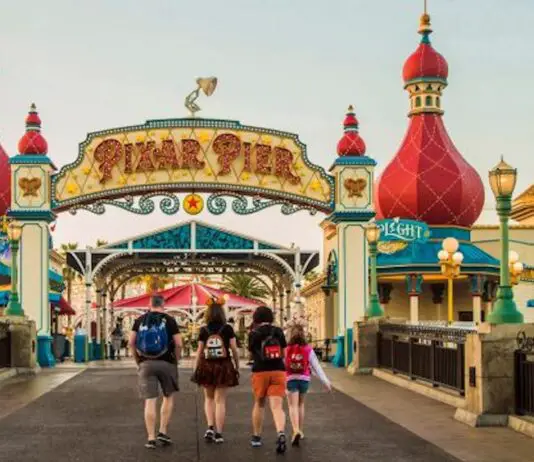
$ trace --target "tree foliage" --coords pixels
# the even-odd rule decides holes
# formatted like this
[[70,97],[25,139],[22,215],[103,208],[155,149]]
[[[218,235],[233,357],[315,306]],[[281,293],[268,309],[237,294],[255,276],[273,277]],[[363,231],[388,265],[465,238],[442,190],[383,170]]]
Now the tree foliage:
[[236,274],[224,276],[223,280],[222,289],[229,292],[248,298],[255,299],[266,299],[270,294],[270,292],[266,286],[256,278],[246,274]]

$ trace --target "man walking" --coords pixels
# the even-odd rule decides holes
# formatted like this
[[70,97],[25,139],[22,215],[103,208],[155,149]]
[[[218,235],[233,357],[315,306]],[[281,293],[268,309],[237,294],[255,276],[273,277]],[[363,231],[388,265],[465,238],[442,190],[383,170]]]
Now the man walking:
[[[179,390],[178,383],[178,369],[177,365],[181,355],[182,341],[177,323],[174,318],[164,313],[164,298],[159,295],[154,295],[151,300],[150,311],[137,319],[133,326],[129,342],[130,348],[138,365],[138,376],[140,396],[145,400],[144,416],[148,439],[145,447],[149,449],[155,449],[158,441],[165,446],[173,443],[167,433],[169,423],[173,408],[173,394]],[[160,412],[160,420],[159,433],[156,435],[157,400],[160,387],[163,394],[163,399]]]

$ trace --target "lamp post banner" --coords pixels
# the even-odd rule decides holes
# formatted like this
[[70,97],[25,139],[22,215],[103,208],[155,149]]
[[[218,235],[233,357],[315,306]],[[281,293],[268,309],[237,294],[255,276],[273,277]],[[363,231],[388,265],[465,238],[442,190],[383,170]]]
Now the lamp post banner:
[[[108,203],[139,213],[149,213],[155,208],[151,200],[141,201],[137,207],[132,200],[132,196],[165,196],[159,207],[169,215],[178,212],[179,202],[173,194],[179,192],[197,192],[227,194],[232,197],[249,196],[258,201],[267,200],[281,204],[293,204],[302,208],[331,212],[334,194],[334,179],[322,168],[311,163],[308,159],[305,146],[295,134],[269,129],[245,126],[235,121],[204,119],[169,119],[149,121],[142,125],[119,128],[90,133],[80,145],[77,159],[73,163],[62,168],[52,179],[52,206],[55,211],[84,208],[97,213],[102,209],[101,204]],[[221,201],[208,201],[208,208],[216,213]]]

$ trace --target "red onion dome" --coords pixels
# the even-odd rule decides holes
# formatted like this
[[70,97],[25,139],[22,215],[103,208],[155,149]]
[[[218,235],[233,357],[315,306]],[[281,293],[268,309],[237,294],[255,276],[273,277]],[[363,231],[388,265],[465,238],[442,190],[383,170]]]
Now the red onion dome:
[[[425,13],[421,19],[419,32],[424,36],[418,51],[409,58],[404,68],[405,87],[410,94],[411,106],[409,127],[398,152],[386,167],[375,186],[375,209],[379,218],[403,218],[426,222],[430,225],[450,225],[468,227],[472,226],[481,214],[484,203],[484,186],[478,173],[462,156],[447,133],[442,117],[441,100],[442,89],[447,85],[446,79],[448,72],[445,60],[433,50],[428,39],[430,32],[430,17]],[[408,80],[419,79],[425,81],[424,85]],[[421,58],[416,64],[415,55]]]
[[360,136],[358,132],[358,121],[356,117],[352,106],[349,106],[344,122],[344,134],[337,146],[337,152],[339,156],[361,156],[365,155],[366,147],[364,140]]
[[408,131],[396,155],[386,167],[378,181],[375,191],[376,209],[381,218],[406,218],[425,222],[430,225],[452,225],[468,227],[472,226],[481,214],[484,203],[484,186],[478,173],[462,156],[454,145],[447,132],[440,114],[422,113],[411,117]]
[[26,132],[20,140],[18,146],[19,154],[24,155],[46,155],[48,151],[48,147],[47,142],[41,133],[41,120],[36,110],[35,104],[32,104],[26,120]]
[[429,37],[432,31],[430,25],[430,16],[426,13],[422,15],[419,32],[423,37],[416,51],[409,56],[404,65],[403,70],[403,78],[406,83],[415,80],[428,78],[441,80],[446,83],[448,75],[448,64],[444,57],[432,47]]
[[0,216],[5,216],[10,207],[11,203],[11,168],[9,162],[9,157],[0,144]]

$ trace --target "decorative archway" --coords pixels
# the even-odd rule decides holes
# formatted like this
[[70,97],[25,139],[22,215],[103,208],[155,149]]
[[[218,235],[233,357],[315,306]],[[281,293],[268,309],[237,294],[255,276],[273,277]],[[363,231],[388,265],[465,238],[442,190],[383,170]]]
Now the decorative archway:
[[[194,216],[204,208],[204,200],[209,211],[217,216],[227,210],[229,202],[234,213],[246,215],[280,204],[283,215],[303,210],[325,213],[338,229],[340,312],[345,313],[340,332],[350,329],[365,305],[367,289],[367,269],[363,225],[374,216],[372,190],[375,161],[366,156],[358,143],[357,122],[351,108],[345,120],[345,135],[338,147],[338,157],[328,173],[308,160],[306,147],[295,134],[277,130],[243,125],[236,121],[195,118],[152,120],[140,125],[116,128],[90,133],[80,145],[76,160],[56,173],[56,167],[47,155],[47,144],[40,132],[41,122],[33,105],[26,122],[27,132],[19,144],[20,153],[10,159],[13,190],[10,216],[20,221],[23,227],[20,260],[20,298],[26,313],[38,323],[39,364],[46,366],[54,363],[51,353],[50,316],[46,300],[48,292],[49,224],[56,219],[56,214],[67,211],[74,214],[81,210],[102,214],[112,205],[137,214],[149,214],[158,207],[165,214],[174,215],[181,209]],[[93,268],[98,272],[108,263],[137,250],[129,247],[112,250],[97,266],[91,268],[86,257],[83,268],[89,293]],[[310,264],[311,260],[302,262],[294,269],[279,255],[270,248],[255,247],[250,252],[263,255],[298,275]],[[199,193],[208,194],[206,200]]]

